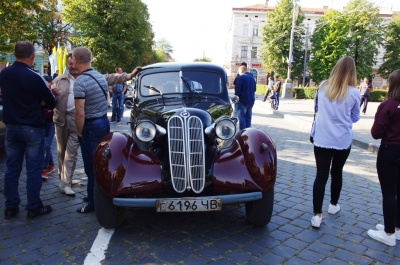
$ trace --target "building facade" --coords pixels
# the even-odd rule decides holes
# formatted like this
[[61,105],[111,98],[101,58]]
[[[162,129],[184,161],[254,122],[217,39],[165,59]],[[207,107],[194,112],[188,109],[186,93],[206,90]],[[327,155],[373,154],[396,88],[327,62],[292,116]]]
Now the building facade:
[[[239,66],[242,62],[246,62],[248,66],[248,70],[252,73],[258,84],[266,84],[269,77],[263,66],[261,56],[260,58],[262,43],[262,30],[267,20],[266,13],[274,11],[275,6],[268,6],[268,1],[264,4],[257,4],[249,6],[237,8],[232,8],[232,15],[229,30],[229,37],[226,45],[227,55],[227,59],[224,66],[227,72],[229,81],[229,87],[232,88],[232,83],[238,71]],[[302,25],[306,34],[303,39],[308,53],[310,52],[311,46],[310,40],[316,26],[316,22],[329,10],[326,5],[321,8],[313,8],[301,7],[300,12],[305,18]],[[373,86],[378,88],[387,86],[386,80],[382,79],[377,73],[379,66],[383,63],[384,49],[380,46],[376,64],[373,68],[373,73],[375,76],[373,80]],[[384,24],[390,23],[393,12],[381,10],[380,15]],[[293,80],[295,86],[303,83],[298,80]],[[305,78],[310,75],[305,66]],[[312,80],[307,80],[307,84],[313,85]]]

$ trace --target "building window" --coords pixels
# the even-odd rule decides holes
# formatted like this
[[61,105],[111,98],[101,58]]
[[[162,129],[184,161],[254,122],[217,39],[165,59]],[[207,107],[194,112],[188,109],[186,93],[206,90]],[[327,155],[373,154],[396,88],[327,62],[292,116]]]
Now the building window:
[[241,46],[241,58],[247,58],[247,54],[248,48],[247,46]]
[[249,36],[249,24],[244,24],[243,27],[243,36],[247,36],[245,37]]
[[258,36],[259,32],[259,25],[253,25],[253,36]]
[[257,58],[257,47],[252,47],[251,54],[251,58]]

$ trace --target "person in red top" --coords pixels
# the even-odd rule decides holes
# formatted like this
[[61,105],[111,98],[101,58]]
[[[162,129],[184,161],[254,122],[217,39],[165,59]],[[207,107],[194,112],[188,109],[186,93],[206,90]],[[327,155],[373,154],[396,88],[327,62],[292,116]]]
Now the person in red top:
[[387,245],[392,246],[396,246],[396,239],[400,241],[400,68],[391,74],[389,78],[389,85],[387,99],[380,104],[375,115],[375,119],[371,131],[373,139],[382,139],[378,153],[376,166],[379,180],[381,185],[384,223],[384,225],[380,224],[376,224],[376,230],[368,229],[368,235],[372,238]]

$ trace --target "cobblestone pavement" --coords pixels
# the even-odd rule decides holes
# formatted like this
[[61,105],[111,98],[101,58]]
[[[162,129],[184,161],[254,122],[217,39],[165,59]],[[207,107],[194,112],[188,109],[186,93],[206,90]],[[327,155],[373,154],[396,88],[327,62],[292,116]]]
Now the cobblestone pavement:
[[[279,113],[270,111],[257,100],[253,115],[253,126],[264,130],[271,135],[276,145],[278,154],[278,175],[275,190],[274,214],[270,223],[264,227],[252,227],[246,222],[244,207],[227,207],[217,213],[197,213],[167,214],[155,213],[154,210],[129,210],[127,221],[119,228],[115,230],[112,236],[102,264],[302,264],[400,264],[400,255],[399,246],[388,247],[369,238],[365,232],[382,221],[381,194],[375,167],[376,154],[358,147],[353,147],[349,158],[344,168],[344,177],[343,188],[339,202],[342,209],[337,215],[324,214],[324,221],[319,230],[311,228],[310,221],[312,214],[312,186],[315,174],[315,165],[312,146],[308,141],[309,125],[282,117]],[[20,191],[22,201],[18,217],[11,220],[5,220],[3,214],[4,196],[0,196],[1,211],[0,216],[0,264],[83,264],[100,229],[94,214],[77,214],[76,209],[81,205],[85,190],[86,181],[81,158],[79,159],[75,178],[81,180],[80,184],[73,187],[78,193],[76,197],[72,198],[60,193],[58,187],[58,181],[55,172],[42,188],[42,198],[45,204],[51,204],[54,210],[51,214],[30,220],[26,219],[23,208],[26,204],[25,179],[25,169],[20,180]],[[5,156],[1,153],[0,162],[0,173],[4,177],[5,165]],[[328,182],[324,204],[325,211],[329,204],[329,184]],[[112,130],[128,130],[127,126],[113,124]],[[129,120],[126,112],[124,120]],[[4,179],[0,177],[1,187]]]

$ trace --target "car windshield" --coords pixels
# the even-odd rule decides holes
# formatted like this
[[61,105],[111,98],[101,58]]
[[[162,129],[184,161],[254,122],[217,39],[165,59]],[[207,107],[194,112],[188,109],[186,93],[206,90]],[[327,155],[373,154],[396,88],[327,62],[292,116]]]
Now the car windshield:
[[179,71],[175,72],[166,72],[149,74],[142,77],[140,83],[140,92],[142,96],[151,96],[164,95],[178,93],[197,93],[220,94],[222,89],[222,79],[217,73],[201,71]]

